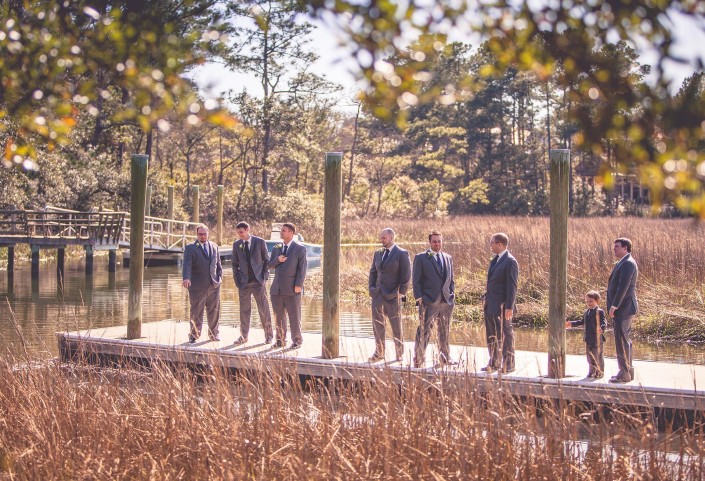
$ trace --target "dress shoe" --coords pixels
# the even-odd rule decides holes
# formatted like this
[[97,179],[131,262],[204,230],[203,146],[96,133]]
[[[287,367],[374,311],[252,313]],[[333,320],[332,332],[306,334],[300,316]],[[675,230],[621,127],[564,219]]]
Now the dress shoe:
[[515,371],[515,368],[513,367],[511,368],[502,368],[501,372],[504,373],[511,373]]
[[273,337],[271,336],[267,336],[265,340],[265,344],[268,344],[272,343]]
[[281,348],[285,347],[285,342],[281,340],[277,340],[272,346],[274,347],[272,348]]
[[220,338],[217,336],[209,336],[210,341],[216,342],[220,341]]
[[604,376],[604,374],[602,373],[596,373],[591,376],[595,379],[602,379]]
[[289,348],[291,350],[297,349],[301,347],[302,346],[302,342],[292,342],[292,343]]
[[489,373],[495,372],[497,369],[492,366],[484,366],[486,367],[482,367],[481,370],[482,371]]
[[618,376],[614,376],[609,379],[610,384],[611,383],[627,383],[631,381]]
[[194,344],[196,342],[196,338],[192,336],[189,336],[189,341],[188,339],[189,344]]
[[384,355],[379,353],[374,353],[369,359],[368,361],[372,363],[377,362],[384,360]]
[[240,336],[234,343],[234,345],[240,345],[245,344],[248,340],[248,339],[242,336]]

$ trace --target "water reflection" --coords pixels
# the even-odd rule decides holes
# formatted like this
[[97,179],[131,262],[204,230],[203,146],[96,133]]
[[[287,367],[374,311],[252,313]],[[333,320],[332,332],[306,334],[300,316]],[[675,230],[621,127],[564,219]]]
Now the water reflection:
[[[6,271],[0,272],[0,350],[20,354],[23,338],[30,352],[54,355],[58,352],[54,333],[60,331],[126,325],[129,270],[119,266],[116,273],[107,273],[107,257],[96,257],[94,275],[86,276],[82,260],[67,261],[63,278],[56,276],[56,266],[51,264],[43,265],[38,279],[32,279],[29,264],[16,264],[14,276],[10,277]],[[188,293],[182,288],[180,271],[173,267],[152,267],[145,270],[143,300],[143,321],[148,322],[169,318],[188,319]],[[686,344],[634,343],[635,358],[699,364],[705,364],[705,348]],[[369,304],[341,303],[340,318],[341,334],[372,337],[372,328]],[[228,265],[221,293],[222,309],[221,319],[224,324],[237,326],[239,316],[238,295]],[[547,351],[547,331],[540,329],[519,329],[516,338],[518,350]],[[484,330],[476,326],[455,324],[451,330],[451,342],[459,344],[485,345]],[[321,328],[322,300],[305,298],[303,309],[303,330],[318,332]],[[571,354],[585,353],[581,330],[567,331],[567,352]],[[413,308],[407,306],[404,318],[404,335],[407,340],[413,339],[418,322]],[[607,356],[614,356],[614,339],[610,335],[604,349]],[[253,315],[253,327],[261,327],[256,311]],[[318,269],[311,269],[312,275]]]

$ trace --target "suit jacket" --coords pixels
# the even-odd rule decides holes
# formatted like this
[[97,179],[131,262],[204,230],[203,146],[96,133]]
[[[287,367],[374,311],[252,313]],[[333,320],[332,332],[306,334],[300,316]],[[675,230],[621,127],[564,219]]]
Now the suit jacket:
[[[597,324],[599,315],[599,320],[601,332],[603,333],[607,326],[606,318],[604,310],[598,307],[594,309],[586,309],[582,318],[571,322],[572,327],[584,326],[584,336],[583,338],[586,343],[591,346],[598,346]],[[604,333],[601,337],[604,343]]]
[[638,313],[638,304],[635,291],[638,274],[638,267],[636,261],[632,258],[631,254],[627,254],[614,266],[609,278],[607,293],[607,310],[613,306],[617,307],[615,315],[629,316]]
[[443,273],[439,268],[434,256],[431,254],[432,250],[427,250],[416,255],[414,260],[412,273],[413,275],[413,294],[415,299],[422,298],[425,304],[431,304],[443,302],[453,305],[454,301],[454,283],[453,264],[452,257],[445,253],[441,253],[444,263],[444,268]]
[[222,282],[222,268],[218,246],[214,242],[208,241],[210,248],[211,256],[207,253],[197,240],[196,242],[189,244],[185,247],[183,259],[183,280],[190,280],[191,284],[190,291],[205,291],[212,285],[218,288]]
[[486,294],[484,294],[485,304],[485,309],[489,314],[498,316],[502,314],[502,309],[514,309],[518,283],[518,274],[519,272],[518,263],[508,250],[495,264],[488,269]]
[[409,255],[407,251],[395,245],[390,252],[386,261],[382,264],[383,249],[375,252],[370,270],[368,282],[369,293],[372,298],[377,298],[381,296],[386,300],[392,300],[397,298],[399,294],[406,295],[411,278],[411,267]]
[[250,282],[255,280],[261,284],[265,283],[269,276],[269,264],[270,256],[264,239],[252,235],[249,240],[250,244],[250,260],[255,279],[249,279],[247,256],[245,250],[245,242],[240,239],[234,242],[232,253],[232,269],[235,283],[238,288],[242,288]]
[[293,240],[287,252],[287,259],[284,263],[280,263],[277,258],[282,254],[283,247],[283,243],[278,244],[273,248],[269,262],[269,267],[274,269],[275,273],[270,290],[271,295],[289,296],[298,295],[294,291],[295,286],[303,287],[307,269],[307,256],[305,247]]

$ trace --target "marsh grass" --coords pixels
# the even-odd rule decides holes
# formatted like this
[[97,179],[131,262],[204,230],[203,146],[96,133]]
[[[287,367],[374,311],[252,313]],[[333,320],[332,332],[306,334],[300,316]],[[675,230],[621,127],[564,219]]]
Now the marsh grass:
[[370,479],[545,479],[549,480],[702,479],[704,447],[700,428],[657,433],[652,415],[618,410],[603,418],[560,402],[534,402],[512,398],[495,382],[486,389],[478,389],[480,381],[469,377],[455,382],[442,378],[432,384],[407,371],[396,384],[389,372],[381,371],[369,383],[324,385],[311,381],[303,384],[289,369],[263,365],[259,362],[237,380],[216,371],[197,376],[188,370],[173,370],[158,366],[149,371],[100,369],[83,364],[66,366],[53,362],[20,367],[12,357],[0,358],[0,479],[316,479],[337,480]]
[[[628,236],[634,243],[634,255],[640,267],[638,290],[640,312],[635,321],[634,334],[643,338],[654,337],[664,340],[687,340],[705,343],[705,225],[692,220],[674,220],[631,218],[571,218],[569,224],[568,310],[570,316],[580,316],[584,309],[584,293],[597,288],[605,297],[608,278],[615,259],[612,250],[613,239]],[[392,220],[344,220],[342,230],[343,243],[376,243],[379,231],[390,225],[397,233],[397,241],[413,255],[424,250],[428,233],[435,228],[444,234],[445,250],[454,257],[456,278],[457,307],[455,316],[457,320],[481,321],[479,298],[484,290],[486,270],[490,260],[488,240],[493,233],[501,231],[510,235],[510,251],[517,257],[520,267],[517,323],[540,326],[547,324],[549,276],[549,219],[521,217],[468,217],[394,221]],[[341,263],[341,284],[344,298],[367,301],[367,278],[374,247],[344,247]],[[321,280],[312,275],[310,292],[315,292]]]

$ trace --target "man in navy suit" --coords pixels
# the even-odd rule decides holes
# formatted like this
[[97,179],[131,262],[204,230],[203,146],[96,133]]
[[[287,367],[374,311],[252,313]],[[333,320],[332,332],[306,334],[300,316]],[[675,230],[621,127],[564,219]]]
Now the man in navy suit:
[[401,315],[401,300],[405,297],[411,278],[411,266],[408,252],[396,245],[394,241],[395,233],[391,228],[384,228],[380,234],[380,241],[383,247],[374,254],[368,280],[369,293],[372,299],[372,307],[373,329],[375,340],[375,351],[368,361],[373,362],[384,360],[385,356],[385,330],[386,318],[390,322],[393,334],[397,361],[401,361],[403,354],[403,345]]
[[434,322],[438,321],[438,340],[441,365],[450,363],[449,344],[449,338],[450,322],[454,306],[454,285],[453,262],[451,256],[442,251],[442,245],[443,241],[441,233],[434,231],[429,234],[429,249],[416,255],[413,264],[413,293],[419,310],[420,324],[416,332],[414,363],[415,367],[424,367],[425,353],[430,337]]
[[301,329],[301,299],[307,268],[307,256],[306,247],[293,240],[297,227],[291,223],[283,223],[280,234],[283,243],[275,245],[272,251],[269,267],[274,269],[275,275],[270,290],[272,306],[275,315],[276,325],[276,341],[273,347],[284,347],[286,342],[287,328],[286,321],[288,316],[290,324],[292,343],[289,349],[297,349],[302,345],[303,339]]
[[491,372],[500,370],[506,373],[513,372],[515,368],[514,337],[512,322],[517,291],[519,267],[516,260],[507,249],[509,241],[508,235],[501,233],[495,233],[490,240],[490,250],[494,255],[488,270],[486,291],[483,295],[483,302],[487,342],[489,353],[489,361],[487,366],[482,368],[483,371]]
[[629,338],[633,316],[638,312],[638,304],[635,291],[638,274],[638,265],[631,255],[632,245],[631,239],[619,238],[613,242],[613,249],[615,256],[618,260],[614,266],[610,275],[608,283],[606,306],[610,317],[614,320],[615,345],[619,370],[617,374],[609,380],[614,383],[623,383],[630,382],[634,377],[631,343]]
[[238,289],[240,314],[240,336],[234,343],[238,345],[247,343],[251,319],[252,297],[255,298],[259,315],[265,334],[265,343],[272,343],[273,336],[270,308],[267,296],[265,283],[269,276],[269,268],[268,264],[270,259],[265,240],[250,233],[250,225],[246,222],[238,222],[236,229],[239,239],[233,243],[232,259],[232,268],[235,283]]
[[209,338],[213,341],[219,341],[220,293],[220,288],[222,281],[222,268],[218,245],[208,240],[209,228],[203,224],[199,224],[196,229],[197,239],[193,244],[189,244],[184,248],[183,265],[183,286],[189,290],[190,310],[190,325],[189,342],[193,343],[200,337],[203,321],[203,312],[205,307],[207,314]]

